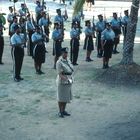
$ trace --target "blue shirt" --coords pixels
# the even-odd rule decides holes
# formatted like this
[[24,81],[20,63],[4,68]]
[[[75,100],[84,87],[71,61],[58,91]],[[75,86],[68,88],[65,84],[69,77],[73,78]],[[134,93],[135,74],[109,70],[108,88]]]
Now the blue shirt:
[[98,21],[96,24],[96,30],[100,32],[102,32],[105,28],[105,21]]
[[13,18],[14,14],[13,13],[9,13],[7,17],[8,22],[12,23],[13,22]]
[[23,45],[20,47],[23,47],[25,42],[25,39],[24,34],[19,34],[15,33],[14,35],[13,33],[13,37],[12,35],[10,42],[11,40],[11,45],[19,45],[17,44]]
[[112,29],[107,30],[109,29],[105,29],[101,34],[101,40],[114,40],[115,36],[115,34]]
[[32,35],[31,40],[32,38],[32,42],[37,42],[35,41],[43,40],[42,34],[36,32]]
[[80,33],[79,34],[79,29],[72,28],[72,30],[70,32],[70,36],[71,38],[75,38],[79,37]]
[[123,20],[121,21],[123,25],[127,25],[130,18],[128,17],[130,16],[125,16],[121,19]]
[[55,29],[52,33],[52,38],[53,40],[57,40],[62,39],[62,33],[60,29]]
[[35,7],[35,10],[36,14],[41,14],[41,13],[43,9],[43,7],[38,5]]
[[26,16],[26,9],[19,9],[19,12],[20,16]]
[[111,26],[114,28],[120,28],[121,26],[121,20],[117,18],[118,19],[112,19],[111,22]]
[[35,28],[31,20],[27,20],[27,24],[26,22],[27,26],[27,30],[34,30]]
[[42,17],[39,21],[39,25],[42,26],[48,26],[49,24],[49,22],[47,18]]
[[64,21],[63,19],[63,16],[57,15],[56,15],[54,19],[54,23],[57,22],[59,22],[62,26]]
[[94,31],[92,27],[86,27],[85,30],[85,35],[92,36],[94,33]]
[[17,24],[18,26],[18,23],[12,23],[10,27],[10,32],[13,33],[15,32],[14,28]]

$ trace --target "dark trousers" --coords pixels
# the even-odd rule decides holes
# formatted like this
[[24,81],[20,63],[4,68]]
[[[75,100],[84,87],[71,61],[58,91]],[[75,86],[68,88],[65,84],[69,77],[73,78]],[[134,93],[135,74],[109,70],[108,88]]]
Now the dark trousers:
[[4,47],[4,39],[1,35],[0,38],[0,62],[2,62],[2,58]]
[[70,46],[71,44],[70,58],[71,62],[74,64],[78,63],[77,62],[79,50],[79,39],[75,38],[76,39],[71,39]]
[[32,31],[27,31],[29,32],[28,36],[29,34],[29,40],[28,53],[30,56],[33,56],[33,44],[31,39],[32,35],[34,32]]
[[24,49],[20,47],[14,47],[13,49],[12,47],[12,52],[13,64],[14,78],[19,78],[20,76],[22,66],[24,55]]

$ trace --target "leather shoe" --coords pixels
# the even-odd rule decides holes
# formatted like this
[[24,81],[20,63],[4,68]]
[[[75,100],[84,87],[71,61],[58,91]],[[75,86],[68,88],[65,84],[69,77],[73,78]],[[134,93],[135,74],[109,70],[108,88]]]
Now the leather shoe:
[[61,112],[59,112],[58,115],[60,118],[64,118],[64,114]]
[[64,111],[63,114],[64,115],[66,116],[70,116],[72,114],[67,113],[69,112]]

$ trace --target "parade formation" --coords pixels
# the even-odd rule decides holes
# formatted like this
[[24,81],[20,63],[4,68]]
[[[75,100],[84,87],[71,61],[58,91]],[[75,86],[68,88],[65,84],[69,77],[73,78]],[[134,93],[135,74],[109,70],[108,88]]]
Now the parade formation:
[[[46,10],[46,5],[44,1],[37,0],[35,10],[34,8],[35,14],[35,19],[30,12],[29,7],[26,6],[26,3],[21,3],[21,8],[17,10],[13,6],[9,6],[9,13],[7,16],[7,21],[9,24],[9,33],[11,49],[11,53],[13,61],[13,75],[14,81],[18,82],[24,79],[20,76],[24,55],[24,48],[27,48],[28,55],[34,59],[34,65],[36,74],[44,74],[41,68],[42,64],[45,62],[45,58],[47,51],[45,46],[52,38],[53,42],[52,53],[54,57],[54,61],[53,68],[56,69],[56,64],[60,57],[62,52],[60,51],[64,48],[62,43],[65,41],[65,23],[69,17],[67,12],[65,8],[65,14],[63,15],[60,8],[56,9],[56,14],[53,21],[50,20],[49,14]],[[97,48],[97,58],[103,58],[103,69],[109,68],[109,59],[113,56],[111,55],[119,53],[117,49],[120,39],[120,35],[123,34],[125,43],[125,39],[127,30],[127,25],[129,21],[129,11],[126,9],[124,12],[124,17],[118,17],[116,12],[112,13],[112,18],[110,22],[101,14],[97,15],[98,21],[94,22],[94,16],[92,22],[92,17],[88,20],[84,20],[83,8],[80,12],[75,15],[73,15],[72,20],[70,24],[71,29],[69,34],[71,39],[68,45],[66,46],[70,48],[70,58],[71,62],[74,66],[78,65],[78,60],[80,41],[80,35],[83,31],[85,33],[85,37],[83,47],[84,50],[86,50],[85,59],[86,62],[92,62],[94,58],[91,58],[92,51],[93,51]],[[4,26],[6,22],[3,17],[4,14],[1,14],[0,19],[0,65],[3,65],[4,63],[2,59],[4,47],[4,39],[3,32],[6,28]],[[50,36],[50,27],[53,26],[52,36]],[[84,21],[85,25],[84,27],[80,26],[82,21]]]

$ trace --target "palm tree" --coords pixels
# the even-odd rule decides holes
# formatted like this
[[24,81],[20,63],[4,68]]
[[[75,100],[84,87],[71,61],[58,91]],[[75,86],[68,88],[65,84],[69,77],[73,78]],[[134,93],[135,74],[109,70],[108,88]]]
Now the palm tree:
[[121,61],[121,64],[127,65],[135,63],[133,61],[133,56],[134,40],[135,38],[137,25],[138,17],[139,6],[140,0],[133,0],[132,3],[130,15],[130,22],[128,24],[127,29],[126,40],[123,47],[123,57]]
[[[138,17],[139,6],[140,0],[132,0],[132,4],[130,14],[130,22],[128,24],[126,38],[123,48],[123,56],[120,64],[125,65],[129,65],[134,63],[133,60],[133,55],[134,41],[136,33],[136,29],[137,25]],[[72,14],[75,14],[79,12],[82,8],[84,3],[85,3],[85,0],[76,0],[74,8],[74,13]]]

